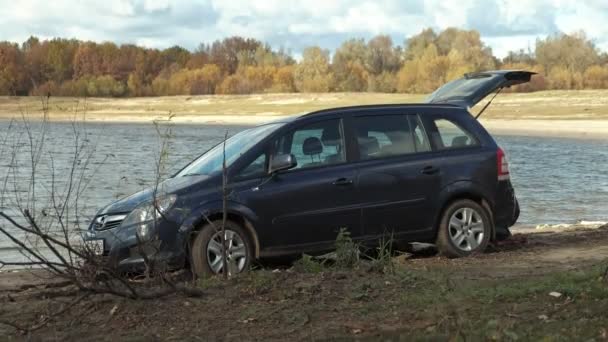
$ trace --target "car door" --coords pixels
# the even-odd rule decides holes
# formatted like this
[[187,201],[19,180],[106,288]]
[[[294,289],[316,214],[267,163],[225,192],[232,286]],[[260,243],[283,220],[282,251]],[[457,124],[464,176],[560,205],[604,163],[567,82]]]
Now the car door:
[[495,91],[512,86],[529,82],[536,73],[527,71],[503,70],[491,71],[468,73],[462,78],[451,81],[445,84],[433,92],[425,101],[428,103],[448,103],[460,106],[464,108],[471,108],[491,93]]
[[438,166],[438,160],[434,157],[422,123],[417,115],[407,113],[405,109],[399,110],[378,109],[352,115],[351,130],[355,140],[354,144],[357,150],[357,180],[358,194],[362,210],[362,227],[366,237],[373,237],[391,234],[398,235],[421,233],[431,231],[434,223],[433,211],[440,184],[440,170]]
[[475,120],[466,113],[450,113],[451,109],[438,109],[434,112],[424,116],[424,123],[434,150],[439,159],[439,167],[442,171],[441,188],[446,189],[456,184],[465,182],[472,183],[481,188],[490,188],[496,181],[496,156],[496,152],[494,148],[484,149],[481,142],[476,136],[473,130],[468,128],[467,121]]
[[[295,127],[274,140],[271,155],[292,153],[298,164],[292,169],[278,173],[262,182],[241,196],[246,198],[246,203],[259,217],[264,226],[257,229],[263,248],[290,248],[294,251],[304,251],[324,245],[332,245],[340,229],[347,229],[353,237],[360,236],[360,210],[357,205],[355,181],[356,172],[352,165],[347,163],[343,123],[342,118],[338,118],[310,120]],[[300,249],[289,247],[300,245]]]

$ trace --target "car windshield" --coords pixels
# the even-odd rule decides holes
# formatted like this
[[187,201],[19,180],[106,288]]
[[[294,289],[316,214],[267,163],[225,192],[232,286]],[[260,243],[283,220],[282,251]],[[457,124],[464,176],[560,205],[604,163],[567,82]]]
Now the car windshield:
[[[238,133],[226,140],[225,148],[226,156],[226,165],[229,166],[244,153],[260,141],[280,127],[285,123],[273,123],[248,129]],[[223,162],[223,144],[220,143],[205,153],[177,174],[176,177],[195,175],[209,175],[221,171]]]

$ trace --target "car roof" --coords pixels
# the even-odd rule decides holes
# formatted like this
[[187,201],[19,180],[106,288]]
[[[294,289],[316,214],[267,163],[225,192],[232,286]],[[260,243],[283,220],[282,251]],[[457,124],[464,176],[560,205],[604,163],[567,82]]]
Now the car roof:
[[338,113],[366,110],[375,109],[388,109],[395,108],[393,109],[406,108],[441,108],[458,109],[462,109],[462,107],[457,105],[451,104],[447,104],[417,103],[405,103],[401,104],[377,104],[365,105],[349,106],[339,107],[324,109],[307,113],[301,115],[293,116],[289,117],[291,122],[300,118],[316,116],[328,115]]

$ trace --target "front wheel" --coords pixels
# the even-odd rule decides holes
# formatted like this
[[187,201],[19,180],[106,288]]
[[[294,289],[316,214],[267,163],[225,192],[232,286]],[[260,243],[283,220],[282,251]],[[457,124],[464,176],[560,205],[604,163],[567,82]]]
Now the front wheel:
[[457,200],[449,205],[444,211],[438,228],[437,247],[442,254],[451,258],[462,257],[483,252],[486,248],[489,242],[491,235],[491,224],[489,216],[484,208],[477,203],[471,200]]
[[192,268],[195,275],[200,278],[224,273],[227,269],[230,275],[234,275],[245,271],[249,269],[253,255],[252,250],[252,245],[245,230],[235,222],[227,221],[225,229],[225,241],[227,253],[226,258],[228,267],[224,266],[222,251],[222,220],[217,220],[210,224],[205,225],[196,236],[192,244],[191,255]]

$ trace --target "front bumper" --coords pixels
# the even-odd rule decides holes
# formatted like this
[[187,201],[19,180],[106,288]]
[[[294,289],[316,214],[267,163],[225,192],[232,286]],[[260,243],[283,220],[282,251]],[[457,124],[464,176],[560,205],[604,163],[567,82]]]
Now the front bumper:
[[179,238],[177,229],[169,222],[165,222],[159,221],[156,232],[151,240],[141,242],[137,237],[135,227],[118,227],[105,230],[96,230],[92,225],[84,235],[84,241],[103,240],[103,245],[102,258],[105,262],[107,267],[111,268],[119,272],[132,273],[136,273],[152,269],[175,269],[184,267],[186,256],[186,252],[183,244]]

